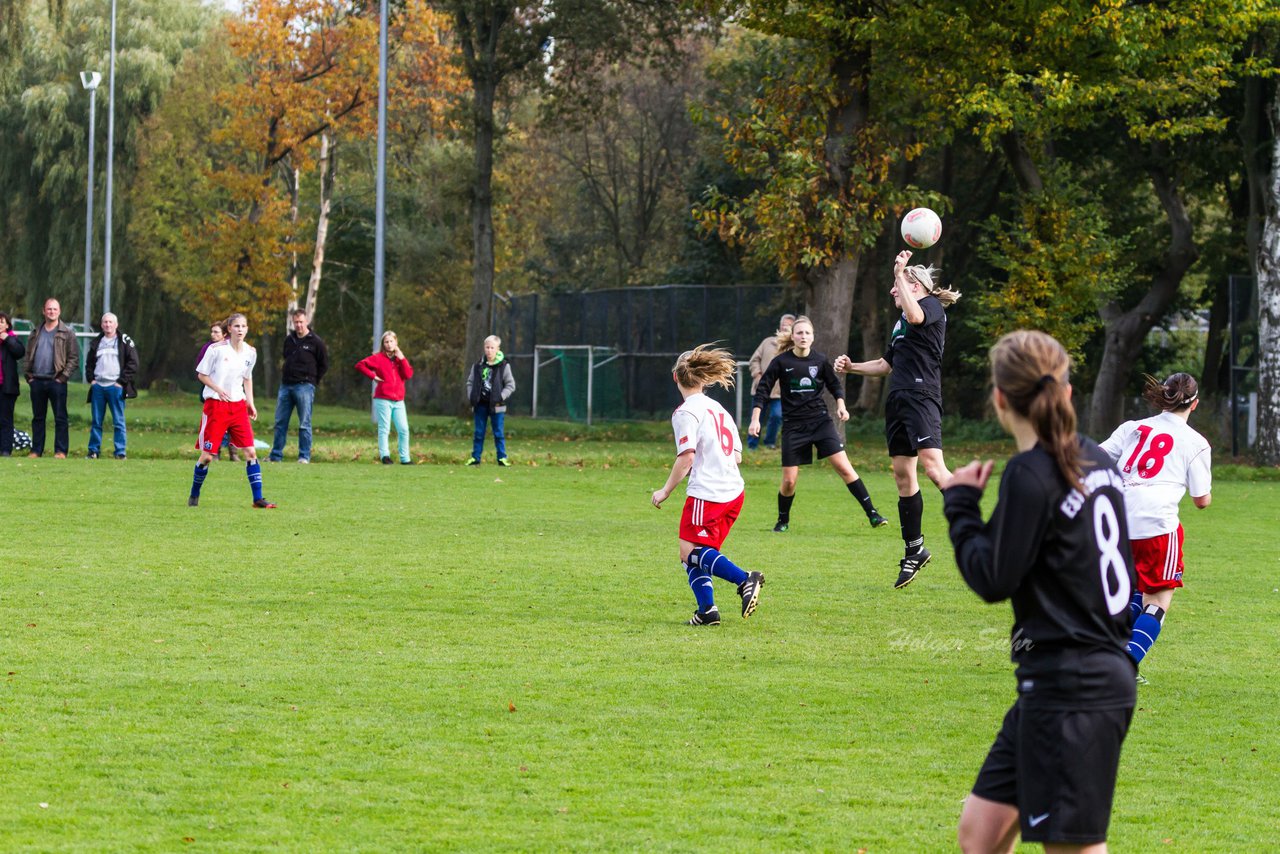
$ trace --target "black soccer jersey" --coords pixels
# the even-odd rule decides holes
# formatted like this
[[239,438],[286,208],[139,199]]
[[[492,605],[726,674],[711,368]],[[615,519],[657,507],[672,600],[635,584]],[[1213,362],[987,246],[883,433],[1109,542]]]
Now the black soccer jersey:
[[753,406],[763,410],[769,406],[769,393],[775,381],[779,382],[784,423],[805,423],[819,421],[830,417],[822,395],[824,387],[837,399],[844,399],[843,386],[825,355],[811,350],[808,356],[801,358],[792,351],[780,353],[770,364],[758,382],[754,392]]
[[892,368],[889,381],[889,392],[910,391],[927,396],[941,403],[941,366],[946,334],[946,314],[941,302],[934,296],[928,295],[917,302],[926,317],[919,326],[908,323],[905,314],[900,316],[891,333],[889,343],[883,357]]
[[1122,495],[1123,482],[1109,458],[1093,441],[1080,436],[1086,496],[1067,484],[1050,454],[1039,445],[1010,459],[1000,480],[998,502],[988,523],[982,523],[979,507],[980,491],[969,486],[946,489],[943,500],[957,563],[967,584],[988,602],[1011,599],[1014,613],[1011,648],[1023,699],[1036,705],[1105,708],[1132,705],[1133,671],[1124,649],[1129,637],[1128,607],[1135,580]]

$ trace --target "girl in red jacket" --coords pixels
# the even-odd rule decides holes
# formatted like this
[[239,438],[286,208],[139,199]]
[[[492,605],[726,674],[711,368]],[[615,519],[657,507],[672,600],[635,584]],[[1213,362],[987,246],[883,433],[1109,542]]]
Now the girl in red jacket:
[[387,331],[382,335],[380,351],[356,363],[356,369],[375,383],[374,398],[374,411],[376,415],[379,456],[383,464],[393,464],[389,452],[389,431],[393,418],[396,428],[400,461],[404,465],[412,464],[409,449],[409,431],[404,400],[405,394],[405,381],[413,376],[412,368],[399,347],[395,332]]

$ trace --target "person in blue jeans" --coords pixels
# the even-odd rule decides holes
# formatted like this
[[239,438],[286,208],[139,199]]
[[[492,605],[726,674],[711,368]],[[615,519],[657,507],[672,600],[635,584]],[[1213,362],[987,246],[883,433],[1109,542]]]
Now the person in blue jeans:
[[505,444],[504,421],[507,401],[516,388],[513,372],[500,349],[501,339],[492,334],[484,340],[484,356],[472,368],[467,377],[467,394],[474,411],[474,437],[472,455],[467,461],[467,466],[476,466],[480,464],[487,425],[492,425],[497,461],[500,466],[510,466]]
[[306,311],[299,309],[292,312],[291,319],[293,330],[287,336],[283,347],[284,357],[281,384],[278,392],[275,419],[273,444],[268,458],[269,462],[281,462],[287,439],[288,428],[294,409],[298,414],[298,463],[309,464],[312,447],[312,433],[311,422],[316,388],[328,368],[328,356],[325,342],[309,328],[309,319]]
[[118,317],[108,311],[101,318],[100,326],[102,333],[86,348],[85,375],[90,384],[87,402],[91,408],[91,422],[87,458],[98,459],[101,448],[105,413],[110,410],[113,425],[113,442],[114,458],[122,460],[126,458],[127,440],[125,417],[125,400],[136,398],[135,377],[139,362],[137,351],[133,339],[118,330]]

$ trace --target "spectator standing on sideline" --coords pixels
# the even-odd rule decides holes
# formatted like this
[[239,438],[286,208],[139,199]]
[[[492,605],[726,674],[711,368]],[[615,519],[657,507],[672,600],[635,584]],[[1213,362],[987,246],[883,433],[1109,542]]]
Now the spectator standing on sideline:
[[328,355],[324,341],[310,329],[306,312],[302,310],[295,310],[290,317],[294,329],[287,336],[283,346],[284,360],[276,410],[273,443],[269,456],[270,463],[282,461],[290,419],[294,408],[298,413],[298,462],[306,465],[310,461],[312,438],[311,420],[316,387],[328,369]]
[[389,466],[393,462],[389,454],[389,431],[393,420],[396,427],[400,464],[411,465],[409,430],[404,400],[405,396],[405,381],[413,377],[413,369],[398,345],[398,340],[395,332],[387,331],[382,335],[380,351],[358,362],[355,368],[375,383],[374,396],[374,407],[377,425],[378,450],[381,463]]
[[18,361],[25,355],[25,345],[12,331],[11,321],[8,313],[0,312],[0,457],[8,457],[12,454],[14,438],[14,413],[17,399],[20,393]]
[[[751,388],[754,390],[760,379],[778,353],[779,337],[789,332],[796,316],[789,313],[780,317],[776,334],[765,338],[756,349],[749,360],[749,368],[752,379]],[[775,449],[778,433],[782,423],[781,389],[779,384],[775,382],[769,393],[769,406],[763,441],[764,446],[769,449]],[[748,436],[747,445],[749,449],[757,449],[761,441],[760,436]]]
[[91,459],[98,459],[101,445],[105,410],[110,409],[113,425],[114,458],[125,459],[127,438],[124,413],[126,400],[136,398],[135,378],[139,363],[138,354],[133,340],[127,335],[118,331],[118,317],[108,311],[101,318],[101,334],[86,349],[85,375],[90,384],[87,400],[91,408],[91,424],[87,457]]
[[506,451],[504,426],[506,403],[516,386],[511,368],[500,349],[501,341],[497,335],[491,335],[484,340],[484,357],[474,365],[467,378],[467,392],[474,411],[474,437],[472,454],[466,464],[470,466],[480,465],[487,423],[492,425],[497,461],[499,466],[511,466]]
[[252,372],[256,362],[256,349],[244,342],[248,331],[247,317],[236,312],[227,318],[228,338],[209,347],[196,369],[198,378],[205,387],[203,410],[197,443],[200,453],[194,472],[188,506],[198,506],[201,490],[208,473],[208,466],[221,442],[225,432],[231,432],[233,447],[239,447],[247,461],[246,472],[253,498],[253,508],[274,509],[278,505],[263,498],[261,467],[256,458],[255,442],[250,421],[257,417],[252,384]]
[[31,390],[32,418],[32,443],[30,457],[37,458],[43,455],[46,438],[46,420],[49,404],[53,408],[55,424],[54,458],[64,459],[69,449],[69,430],[67,410],[67,382],[79,365],[79,352],[75,334],[71,327],[60,321],[61,305],[56,299],[48,298],[43,307],[44,322],[33,329],[28,339],[24,370]]

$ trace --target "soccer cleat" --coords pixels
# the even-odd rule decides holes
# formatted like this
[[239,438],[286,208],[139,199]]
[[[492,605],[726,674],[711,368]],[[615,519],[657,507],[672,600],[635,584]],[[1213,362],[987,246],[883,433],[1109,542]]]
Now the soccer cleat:
[[750,616],[756,608],[760,591],[765,581],[764,575],[756,570],[749,574],[748,578],[738,585],[737,590],[738,594],[742,599],[742,615],[744,619]]
[[269,501],[265,499],[258,499],[254,501],[252,507],[260,509],[275,509],[277,505]]
[[466,466],[478,466],[481,464],[479,460],[473,457],[469,457],[465,463]]
[[1136,685],[1145,685],[1149,684],[1149,680],[1139,673],[1140,674],[1136,674]]
[[720,613],[717,607],[713,606],[707,611],[696,610],[692,618],[686,622],[688,626],[718,626],[721,621]]
[[782,533],[787,531],[789,527],[788,522],[784,522],[782,519],[778,519],[773,529],[773,532],[778,533]]
[[906,556],[900,560],[900,573],[894,585],[895,590],[906,586],[912,582],[917,574],[931,559],[931,554],[927,548],[921,547],[921,551],[914,555]]
[[869,521],[870,525],[873,529],[887,526],[889,523],[888,519],[882,516],[878,512],[874,511],[869,515]]
[[198,506],[199,502],[199,496],[189,496],[188,503],[188,507],[194,507]]
[[381,459],[381,464],[385,465],[389,465],[393,464],[392,459],[388,456],[382,456]]
[[508,458],[504,457],[497,460],[497,465],[504,467],[510,467],[512,464]]
[[89,452],[87,455],[87,459],[95,460],[99,458],[99,454],[96,452]]

